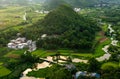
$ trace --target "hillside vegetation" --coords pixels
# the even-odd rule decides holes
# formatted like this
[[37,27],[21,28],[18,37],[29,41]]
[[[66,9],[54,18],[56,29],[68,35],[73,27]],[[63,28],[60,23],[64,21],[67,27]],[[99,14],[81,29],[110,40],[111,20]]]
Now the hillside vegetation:
[[[93,42],[95,38],[95,33],[99,30],[101,29],[99,27],[94,20],[89,20],[91,19],[81,16],[83,15],[79,16],[75,11],[74,13],[73,9],[68,6],[64,5],[61,5],[61,6],[51,12],[46,16],[45,17],[42,21],[39,21],[32,26],[28,29],[28,28],[25,30],[24,35],[26,35],[26,37],[31,38],[29,37],[36,39],[41,38],[39,37],[43,34],[47,34],[47,37],[43,39],[39,39],[38,43],[37,43],[39,47],[48,48],[53,48],[51,49],[58,48],[65,48],[80,49],[82,48],[87,49],[91,49],[93,45]],[[36,35],[31,35],[34,34]]]

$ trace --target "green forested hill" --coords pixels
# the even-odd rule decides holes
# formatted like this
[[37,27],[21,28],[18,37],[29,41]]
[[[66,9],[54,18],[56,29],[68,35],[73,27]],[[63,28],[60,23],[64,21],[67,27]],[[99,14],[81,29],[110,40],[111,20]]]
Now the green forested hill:
[[[75,11],[74,13],[73,9],[68,6],[64,5],[61,5],[61,6],[51,12],[41,21],[39,21],[32,26],[28,29],[28,27],[25,31],[25,32],[26,37],[36,38],[36,39],[41,36],[43,34],[47,34],[47,37],[44,39],[40,39],[37,44],[38,44],[38,46],[46,48],[65,48],[80,49],[78,48],[90,49],[92,47],[95,36],[96,31],[100,30],[99,29],[99,28],[96,23],[96,22],[85,17],[81,16],[79,16]],[[37,36],[39,36],[38,37],[34,37]],[[32,35],[33,33],[33,36]]]

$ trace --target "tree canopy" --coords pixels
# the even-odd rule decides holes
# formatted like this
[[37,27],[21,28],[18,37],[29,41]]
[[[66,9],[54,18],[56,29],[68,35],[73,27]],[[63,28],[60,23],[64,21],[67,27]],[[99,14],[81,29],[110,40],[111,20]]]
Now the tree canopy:
[[[96,21],[90,19],[81,15],[80,15],[73,10],[72,8],[67,5],[62,5],[56,9],[52,11],[46,16],[45,17],[42,21],[39,21],[30,27],[29,29],[27,28],[24,35],[26,35],[26,37],[39,38],[43,34],[47,34],[47,37],[44,39],[40,39],[37,44],[38,44],[39,47],[52,48],[57,48],[62,47],[76,49],[83,48],[87,49],[91,49],[95,37],[95,33],[99,30],[100,30],[99,26],[97,25]],[[32,37],[32,34],[36,34],[34,35]]]

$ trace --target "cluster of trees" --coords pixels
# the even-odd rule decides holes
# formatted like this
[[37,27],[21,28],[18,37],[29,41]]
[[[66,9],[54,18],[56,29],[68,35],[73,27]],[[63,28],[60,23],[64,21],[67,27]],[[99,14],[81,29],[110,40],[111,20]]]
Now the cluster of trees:
[[[120,74],[119,76],[120,72],[120,68],[119,65],[115,63],[115,67],[113,63],[113,65],[109,64],[108,64],[105,62],[98,62],[95,58],[91,58],[88,63],[90,64],[78,63],[77,63],[76,67],[78,70],[91,72],[95,72],[100,74],[100,79],[119,79],[120,78]],[[81,76],[80,75],[78,79],[98,79],[94,77]],[[106,64],[104,68],[102,66],[104,65],[102,64]],[[112,60],[114,63],[115,61],[116,60]],[[111,62],[111,59],[109,61]]]
[[120,47],[119,46],[115,46],[111,45],[109,48],[109,52],[111,53],[111,57],[110,60],[115,62],[119,62],[120,60]]
[[119,28],[120,24],[120,16],[119,18],[120,14],[120,7],[119,9],[120,6],[113,6],[115,7],[111,7],[105,8],[103,9],[104,13],[103,14],[104,18],[103,16],[102,19],[103,21],[111,23],[113,25],[113,29],[114,29],[116,34],[115,38],[118,40],[120,40],[120,26]]
[[110,7],[106,9],[105,9],[104,13],[105,11],[104,15],[105,13],[105,19],[104,20],[108,22],[110,22],[114,24],[119,24],[120,19],[119,15],[120,16],[119,12],[120,14],[120,10],[119,6],[117,7]]
[[32,26],[24,30],[23,35],[24,35],[29,38],[31,37],[33,40],[33,38],[37,40],[43,34],[47,34],[47,37],[43,39],[39,39],[37,42],[38,47],[41,47],[49,49],[59,48],[61,47],[64,48],[80,49],[81,48],[87,49],[91,49],[92,47],[95,36],[95,33],[100,30],[99,26],[98,26],[96,21],[94,20],[92,20],[86,17],[84,17],[81,15],[79,16],[75,11],[74,13],[73,9],[66,5],[61,5],[61,6],[51,12],[46,16],[45,17],[42,21],[39,21]]
[[17,33],[18,33],[18,31],[14,29],[10,29],[5,31],[0,32],[0,46],[5,46],[6,48],[7,43],[11,40],[9,39],[15,38]]
[[101,79],[119,79],[120,77],[119,73],[120,75],[120,68],[118,64],[116,62],[115,64],[115,60],[114,62],[110,62],[103,64],[100,71],[101,71]]
[[[49,75],[48,73],[46,79],[72,79],[72,75],[69,71],[64,68],[63,68],[56,66],[52,66],[49,70]],[[59,68],[59,69],[58,70],[58,68]]]
[[[67,66],[62,66],[55,64],[50,67],[43,69],[41,69],[37,71],[33,71],[29,73],[28,72],[28,76],[32,76],[44,78],[49,79],[73,79],[77,71],[81,71],[94,72],[98,72],[100,68],[100,63],[98,61],[93,58],[91,60],[90,58],[89,64],[81,63],[75,63],[71,65],[71,63],[67,64],[68,65],[72,68],[67,68]],[[79,78],[77,79],[97,79],[95,77],[79,76]]]
[[103,73],[102,74],[101,78],[104,79],[119,79],[120,77],[119,73],[120,75],[120,68],[116,68],[118,69],[112,67],[108,68],[111,70],[102,70]]
[[32,76],[44,78],[49,79],[72,79],[72,74],[69,72],[71,71],[69,71],[63,67],[60,66],[55,64],[56,65],[54,65],[49,68],[41,69],[37,71],[33,71],[29,73],[28,72],[28,76]]
[[[6,76],[0,77],[0,79],[19,79],[21,77],[22,73],[25,69],[34,67],[34,64],[42,61],[40,60],[39,59],[39,58],[35,56],[28,52],[25,54],[23,54],[19,57],[21,58],[17,58],[20,60],[10,61],[12,62],[6,61],[4,64],[4,66],[11,70],[11,73],[10,74]],[[8,57],[8,59],[9,59],[9,58]]]

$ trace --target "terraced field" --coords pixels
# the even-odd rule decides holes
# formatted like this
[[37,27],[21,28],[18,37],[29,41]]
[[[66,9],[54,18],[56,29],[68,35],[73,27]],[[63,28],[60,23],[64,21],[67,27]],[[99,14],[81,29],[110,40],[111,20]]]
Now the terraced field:
[[[1,67],[2,63],[0,63],[0,77],[5,76],[11,73],[12,72],[8,69],[2,66]],[[4,73],[3,74],[3,72],[4,72]]]
[[23,19],[23,17],[26,11],[27,15],[26,17],[27,19],[26,23],[27,22],[26,24],[30,24],[35,22],[39,20],[38,19],[42,18],[41,19],[45,16],[45,14],[41,14],[37,13],[33,10],[32,11],[30,7],[20,6],[10,6],[8,7],[7,7],[0,9],[0,29],[4,29],[14,27],[16,29],[27,26],[24,24],[25,22]]

